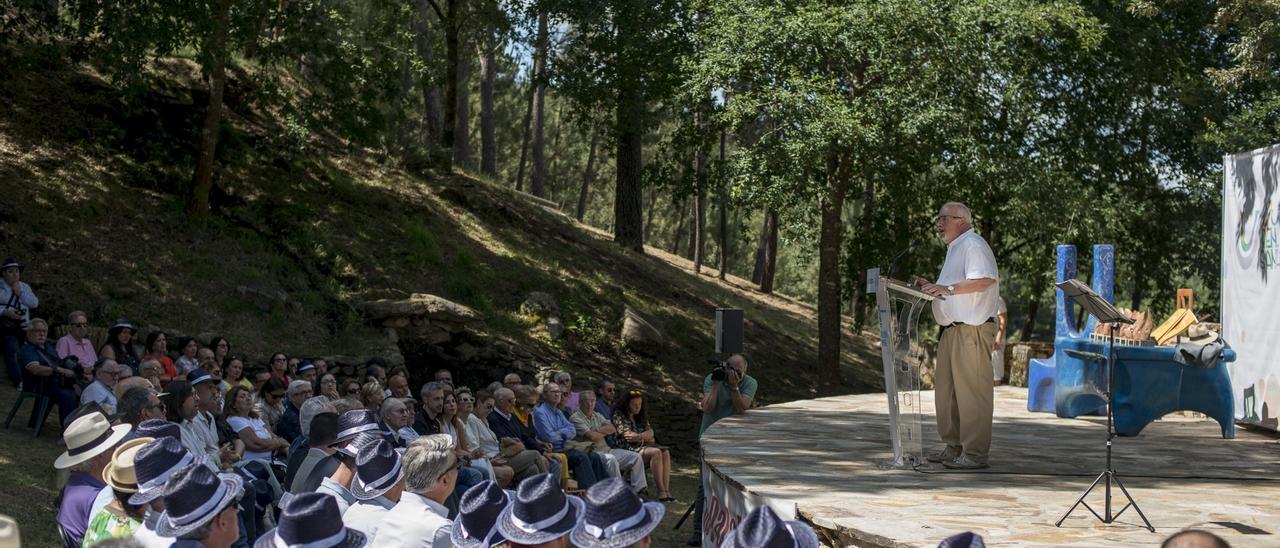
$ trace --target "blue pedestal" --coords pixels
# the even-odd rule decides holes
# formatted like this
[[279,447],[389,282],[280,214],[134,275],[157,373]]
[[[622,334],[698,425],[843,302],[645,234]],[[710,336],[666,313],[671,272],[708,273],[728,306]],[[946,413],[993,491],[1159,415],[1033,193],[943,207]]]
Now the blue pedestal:
[[[1058,341],[1086,340],[1095,327],[1096,319],[1088,315],[1083,326],[1077,325],[1074,303],[1064,296],[1063,291],[1055,289],[1056,298],[1055,317],[1055,354],[1049,358],[1031,360],[1028,366],[1028,412],[1055,412],[1060,416],[1076,416],[1087,413],[1102,414],[1106,409],[1095,406],[1081,410],[1078,406],[1085,405],[1086,399],[1082,400],[1076,397],[1090,389],[1083,385],[1086,381],[1083,367],[1068,367],[1066,371],[1059,371],[1066,358]],[[1108,244],[1095,244],[1093,248],[1092,289],[1109,302],[1113,302],[1114,274],[1114,247]],[[1063,244],[1056,247],[1057,265],[1056,282],[1059,283],[1077,276],[1076,246]]]

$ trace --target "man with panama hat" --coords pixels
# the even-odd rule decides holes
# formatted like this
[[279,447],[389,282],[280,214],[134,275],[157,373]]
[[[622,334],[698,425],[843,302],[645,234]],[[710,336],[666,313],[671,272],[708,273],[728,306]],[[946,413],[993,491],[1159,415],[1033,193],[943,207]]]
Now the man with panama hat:
[[122,442],[112,454],[112,460],[105,468],[103,474],[107,487],[103,490],[112,492],[112,500],[106,507],[92,515],[83,542],[83,546],[89,546],[108,539],[133,537],[135,529],[141,528],[142,519],[145,515],[146,506],[129,503],[130,497],[138,491],[136,475],[135,460],[137,451],[154,440],[144,437]]
[[175,472],[166,483],[163,497],[165,508],[157,523],[156,533],[162,536],[176,538],[170,548],[227,548],[238,538],[239,532],[238,516],[239,500],[243,492],[243,480],[236,474],[217,474],[202,464],[194,463]]
[[497,522],[500,515],[511,503],[514,498],[514,493],[501,489],[495,481],[487,480],[467,490],[460,500],[459,514],[452,523],[449,540],[458,548],[488,548],[506,543],[506,538],[497,530]]
[[376,440],[360,448],[356,458],[356,472],[350,488],[351,493],[358,502],[350,506],[342,516],[347,526],[363,533],[370,538],[375,538],[379,527],[389,511],[396,505],[401,498],[404,486],[404,473],[401,454],[388,442],[380,437]]
[[[295,488],[294,492],[309,492],[319,490],[324,479],[336,475],[342,462],[341,449],[352,443],[360,433],[376,433],[379,429],[376,415],[371,411],[362,409],[346,411],[338,417],[337,435],[331,447],[340,451],[329,455],[317,462],[308,475],[302,482],[300,490]],[[346,506],[339,500],[340,509],[345,512]],[[355,451],[350,451],[347,455],[354,460]]]
[[381,439],[380,435],[375,432],[361,432],[352,440],[336,450],[334,454],[329,456],[336,458],[339,465],[330,476],[322,478],[320,484],[315,491],[324,494],[334,497],[344,515],[350,507],[359,501],[352,493],[351,489],[356,473],[356,458],[360,448]]
[[271,548],[300,546],[308,548],[357,548],[365,546],[369,541],[363,533],[345,526],[336,502],[333,498],[317,493],[302,493],[294,496],[284,505],[278,526],[260,536],[254,544],[255,548]]
[[559,548],[568,547],[568,536],[578,525],[584,515],[584,503],[580,498],[567,496],[560,487],[558,478],[548,473],[530,477],[520,484],[514,502],[502,512],[498,520],[498,530],[512,546]]
[[60,496],[61,501],[57,516],[58,524],[76,544],[80,544],[87,528],[95,500],[106,485],[103,479],[103,470],[110,461],[111,450],[127,436],[132,427],[128,425],[112,426],[102,413],[92,412],[73,420],[67,427],[63,436],[67,450],[53,462],[56,470],[73,469]]
[[592,486],[587,492],[585,518],[572,533],[570,538],[575,546],[587,548],[628,548],[633,546],[647,548],[651,542],[651,533],[659,524],[665,512],[665,506],[659,502],[643,502],[621,478],[612,478]]

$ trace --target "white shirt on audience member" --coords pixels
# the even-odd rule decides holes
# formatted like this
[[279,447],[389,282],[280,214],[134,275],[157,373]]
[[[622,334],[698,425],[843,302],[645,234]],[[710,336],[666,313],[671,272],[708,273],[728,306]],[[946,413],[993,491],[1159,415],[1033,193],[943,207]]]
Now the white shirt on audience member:
[[943,326],[958,322],[976,326],[981,325],[997,314],[999,295],[999,275],[993,252],[985,240],[971,228],[949,243],[945,261],[936,283],[942,286],[955,285],[967,280],[989,278],[997,280],[982,291],[947,296],[943,299],[935,299],[932,303],[932,311],[935,321]]
[[[343,521],[346,527],[357,530],[365,534],[368,539],[373,539],[378,532],[388,513],[397,503],[382,496],[378,496],[372,499],[359,501],[351,505],[343,514]],[[370,546],[375,545],[371,541]]]
[[401,500],[389,511],[385,514],[374,538],[370,538],[370,545],[382,548],[408,548],[412,547],[431,548],[451,548],[451,523],[447,518],[448,510],[442,505],[423,496],[405,491],[402,495]]

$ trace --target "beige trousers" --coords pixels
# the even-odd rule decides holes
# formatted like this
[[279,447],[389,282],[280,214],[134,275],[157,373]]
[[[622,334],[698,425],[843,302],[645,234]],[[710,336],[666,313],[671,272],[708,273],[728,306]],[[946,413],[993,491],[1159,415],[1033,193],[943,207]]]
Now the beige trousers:
[[935,377],[935,401],[938,431],[942,440],[951,448],[961,450],[974,461],[986,463],[991,442],[993,409],[993,384],[991,378],[991,353],[997,329],[996,323],[985,323],[980,326],[963,324],[944,329],[940,338]]

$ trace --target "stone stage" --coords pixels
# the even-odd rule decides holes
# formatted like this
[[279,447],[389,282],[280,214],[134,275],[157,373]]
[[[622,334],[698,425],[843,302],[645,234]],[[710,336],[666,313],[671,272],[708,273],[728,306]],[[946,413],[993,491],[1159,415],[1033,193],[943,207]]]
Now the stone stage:
[[[1237,427],[1235,440],[1222,440],[1216,421],[1170,416],[1151,424],[1137,438],[1117,438],[1113,457],[1119,476],[1158,532],[1149,533],[1131,508],[1113,525],[1102,524],[1081,506],[1058,528],[1053,524],[1104,468],[1105,418],[1060,419],[1052,414],[1026,412],[1026,388],[996,388],[994,436],[990,469],[971,472],[950,471],[934,464],[927,472],[885,468],[891,456],[884,394],[851,395],[768,406],[717,423],[702,440],[707,463],[742,489],[788,508],[793,503],[799,515],[814,525],[826,544],[842,546],[935,546],[943,537],[968,530],[981,534],[990,546],[1157,546],[1164,537],[1185,528],[1204,528],[1225,538],[1233,546],[1280,546],[1280,447],[1274,435]],[[922,393],[926,451],[937,450],[932,391]],[[1103,496],[1099,486],[1087,501],[1101,513]],[[1123,496],[1115,489],[1114,511],[1123,506]]]

